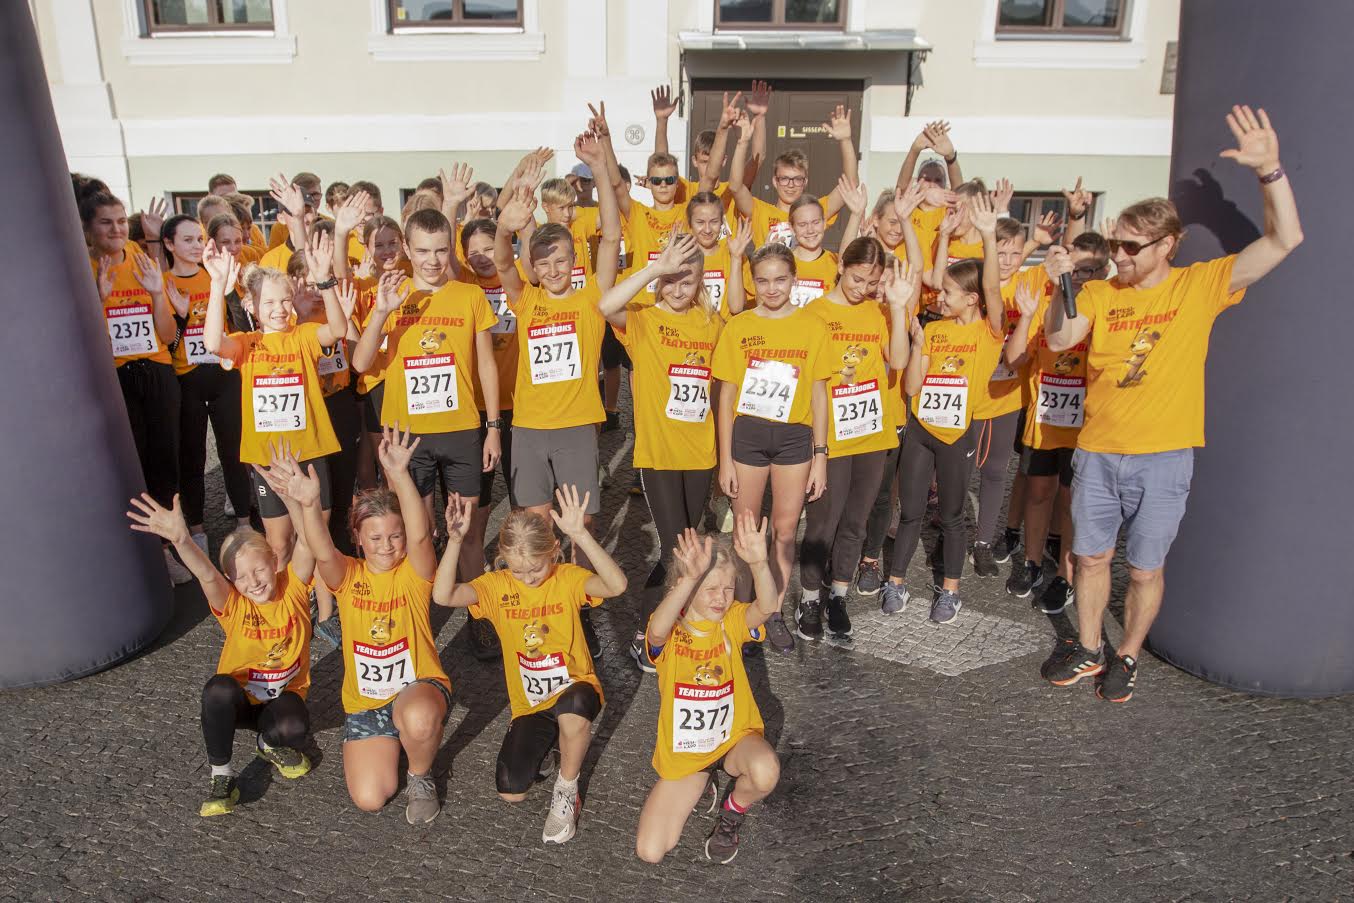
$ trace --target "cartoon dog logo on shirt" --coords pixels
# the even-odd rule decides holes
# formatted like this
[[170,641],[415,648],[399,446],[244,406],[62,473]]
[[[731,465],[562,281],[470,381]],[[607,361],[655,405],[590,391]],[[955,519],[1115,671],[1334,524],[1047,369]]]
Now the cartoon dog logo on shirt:
[[386,617],[375,620],[369,630],[369,635],[374,642],[381,643],[385,643],[389,641],[391,633],[392,620],[388,614]]
[[688,352],[683,362],[684,365],[691,366],[702,366],[705,364],[705,360],[703,356],[696,352]]
[[1144,364],[1149,354],[1161,336],[1160,332],[1143,328],[1134,338],[1130,346],[1131,355],[1126,359],[1127,369],[1123,378],[1117,383],[1117,387],[1124,388],[1140,383],[1145,376]]
[[842,355],[842,367],[839,372],[844,384],[854,384],[857,368],[864,358],[868,357],[869,351],[862,345],[848,345]]
[[424,330],[418,341],[419,348],[426,353],[431,353],[437,351],[446,339],[446,333],[429,328]]
[[963,367],[965,363],[964,359],[956,355],[950,355],[945,358],[940,367],[940,372],[945,374],[958,373]]
[[1071,352],[1064,352],[1059,354],[1054,363],[1054,370],[1057,375],[1068,375],[1072,373],[1081,362],[1080,356]]
[[205,318],[207,307],[206,302],[199,302],[191,306],[188,318],[198,320]]
[[722,666],[705,663],[698,666],[694,673],[694,683],[698,686],[717,686],[722,682],[723,670]]
[[286,652],[287,641],[285,639],[278,642],[271,647],[266,654],[265,660],[261,663],[260,667],[274,669],[279,667]]
[[549,626],[533,620],[523,626],[523,646],[529,658],[539,658],[542,649],[545,644],[545,637],[549,632]]

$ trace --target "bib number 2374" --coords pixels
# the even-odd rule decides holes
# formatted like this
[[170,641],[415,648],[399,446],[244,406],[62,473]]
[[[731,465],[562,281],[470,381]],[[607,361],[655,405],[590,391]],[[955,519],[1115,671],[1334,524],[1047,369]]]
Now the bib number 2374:
[[798,369],[792,365],[782,362],[753,358],[748,362],[740,392],[737,413],[787,423],[797,388]]

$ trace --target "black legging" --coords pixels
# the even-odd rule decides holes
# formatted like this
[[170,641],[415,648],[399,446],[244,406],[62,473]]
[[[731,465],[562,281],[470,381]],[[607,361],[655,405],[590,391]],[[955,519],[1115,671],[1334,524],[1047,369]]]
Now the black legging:
[[943,536],[944,575],[946,579],[958,579],[961,575],[967,548],[965,532],[965,504],[969,480],[972,473],[975,431],[969,430],[953,444],[946,444],[918,423],[908,428],[899,453],[898,468],[901,515],[889,571],[891,577],[904,577],[919,541],[933,470],[936,475],[939,513]]
[[899,444],[886,452],[886,457],[882,479],[868,516],[861,555],[877,561],[881,556],[892,513],[892,493],[893,479],[897,471],[897,463],[905,430],[902,426],[898,430]]
[[806,505],[806,527],[800,550],[801,585],[808,592],[819,590],[830,555],[831,574],[835,579],[849,581],[854,575],[865,539],[866,524],[883,478],[888,449],[843,457],[829,457],[827,468],[827,489],[820,498]]
[[347,554],[352,551],[347,524],[356,478],[358,441],[364,425],[358,399],[354,387],[350,386],[324,398],[333,429],[340,445],[340,450],[328,456],[331,485],[331,525],[336,545]]
[[234,732],[237,726],[255,728],[267,745],[299,749],[304,743],[311,726],[306,702],[295,692],[283,691],[275,699],[263,704],[253,704],[235,679],[226,674],[216,674],[204,685],[201,708],[202,730],[210,764],[217,766],[228,764],[232,757]]
[[512,719],[497,758],[495,773],[495,781],[498,792],[508,794],[525,793],[540,775],[540,766],[558,739],[558,715],[563,714],[574,714],[593,722],[600,712],[601,700],[595,688],[589,683],[577,682],[562,692],[551,708]]
[[[713,469],[699,470],[662,470],[642,468],[639,472],[646,500],[658,535],[660,547],[658,561],[650,573],[646,588],[651,588],[661,584],[679,535],[687,528],[697,528],[702,521],[713,478]],[[644,630],[659,600],[654,593],[643,593],[641,597],[641,617],[639,629]]]
[[1007,487],[1010,461],[1014,453],[1014,445],[1021,412],[1015,411],[987,420],[973,422],[970,432],[974,434],[977,465],[980,469],[976,541],[992,544],[995,537],[1000,511]]
[[179,490],[180,387],[171,365],[141,359],[127,362],[116,368],[138,456],[147,490],[158,503],[166,507],[172,506],[174,496]]
[[186,523],[193,525],[204,523],[207,429],[209,420],[216,440],[216,448],[227,496],[238,517],[248,516],[252,497],[248,472],[239,460],[241,432],[241,379],[237,370],[226,371],[213,363],[198,366],[178,378],[181,394],[179,464],[182,509]]

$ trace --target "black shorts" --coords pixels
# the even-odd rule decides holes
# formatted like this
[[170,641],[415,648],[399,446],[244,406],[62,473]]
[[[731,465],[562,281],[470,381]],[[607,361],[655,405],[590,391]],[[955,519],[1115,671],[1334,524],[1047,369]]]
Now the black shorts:
[[1067,487],[1071,487],[1073,475],[1072,460],[1075,449],[1065,448],[1044,450],[1025,448],[1021,453],[1020,472],[1029,477],[1043,477],[1058,476],[1060,485]]
[[1022,457],[1024,453],[1025,447],[1023,441],[1023,437],[1026,430],[1028,409],[1021,409],[1015,434],[1013,440],[1013,452],[1018,457]]
[[418,435],[419,443],[410,460],[409,472],[421,496],[427,497],[432,494],[440,473],[447,492],[477,499],[480,492],[482,467],[482,448],[478,428],[449,432]]
[[595,720],[601,709],[601,698],[592,684],[577,682],[564,691],[550,708],[513,719],[499,752],[496,767],[496,788],[500,794],[524,794],[536,780],[541,770],[541,764],[554,746],[558,737],[558,714],[576,714],[590,721]]
[[370,433],[382,433],[380,417],[383,400],[384,381],[376,385],[367,394],[358,394],[361,405],[365,430]]
[[632,368],[631,360],[625,348],[615,335],[611,325],[607,324],[601,350],[601,361],[604,369],[611,369],[624,366],[627,370]]
[[[273,492],[264,479],[250,467],[250,478],[256,494],[260,516],[265,519],[283,517],[288,513],[284,502]],[[308,468],[312,469],[318,477],[320,485],[320,498],[322,510],[329,511],[332,506],[332,495],[330,475],[327,458],[321,457],[302,462]]]
[[735,462],[751,466],[764,467],[771,464],[782,465],[795,465],[804,463],[812,459],[813,445],[813,430],[809,425],[780,423],[756,417],[743,415],[735,417],[732,433],[732,455]]
[[[503,423],[500,433],[501,455],[499,465],[508,492],[510,504],[516,507],[516,502],[512,492],[511,480],[512,410],[500,410],[500,418]],[[491,504],[495,470],[480,472],[479,507],[486,507]],[[479,433],[482,445],[488,431],[484,425],[487,419],[486,412],[481,412]]]

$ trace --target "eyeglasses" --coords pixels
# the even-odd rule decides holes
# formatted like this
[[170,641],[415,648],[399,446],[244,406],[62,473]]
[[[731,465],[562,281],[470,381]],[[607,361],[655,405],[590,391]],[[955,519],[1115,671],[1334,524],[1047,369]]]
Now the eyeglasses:
[[1133,240],[1127,240],[1107,239],[1106,243],[1111,254],[1116,254],[1121,247],[1127,255],[1131,257],[1137,256],[1142,250],[1163,240],[1169,236],[1163,235],[1151,241],[1144,243]]
[[1073,269],[1071,275],[1080,280],[1084,281],[1088,281],[1097,277],[1104,269],[1103,265],[1091,266],[1081,267]]
[[303,198],[309,203],[318,206],[323,197],[321,192],[315,191],[317,192],[308,192],[303,194]]
[[807,180],[806,176],[775,176],[774,181],[778,184],[784,186],[801,186],[806,184]]
[[648,182],[652,185],[674,185],[678,182],[678,177],[674,175],[672,176],[666,176],[656,177],[652,176],[648,177]]

